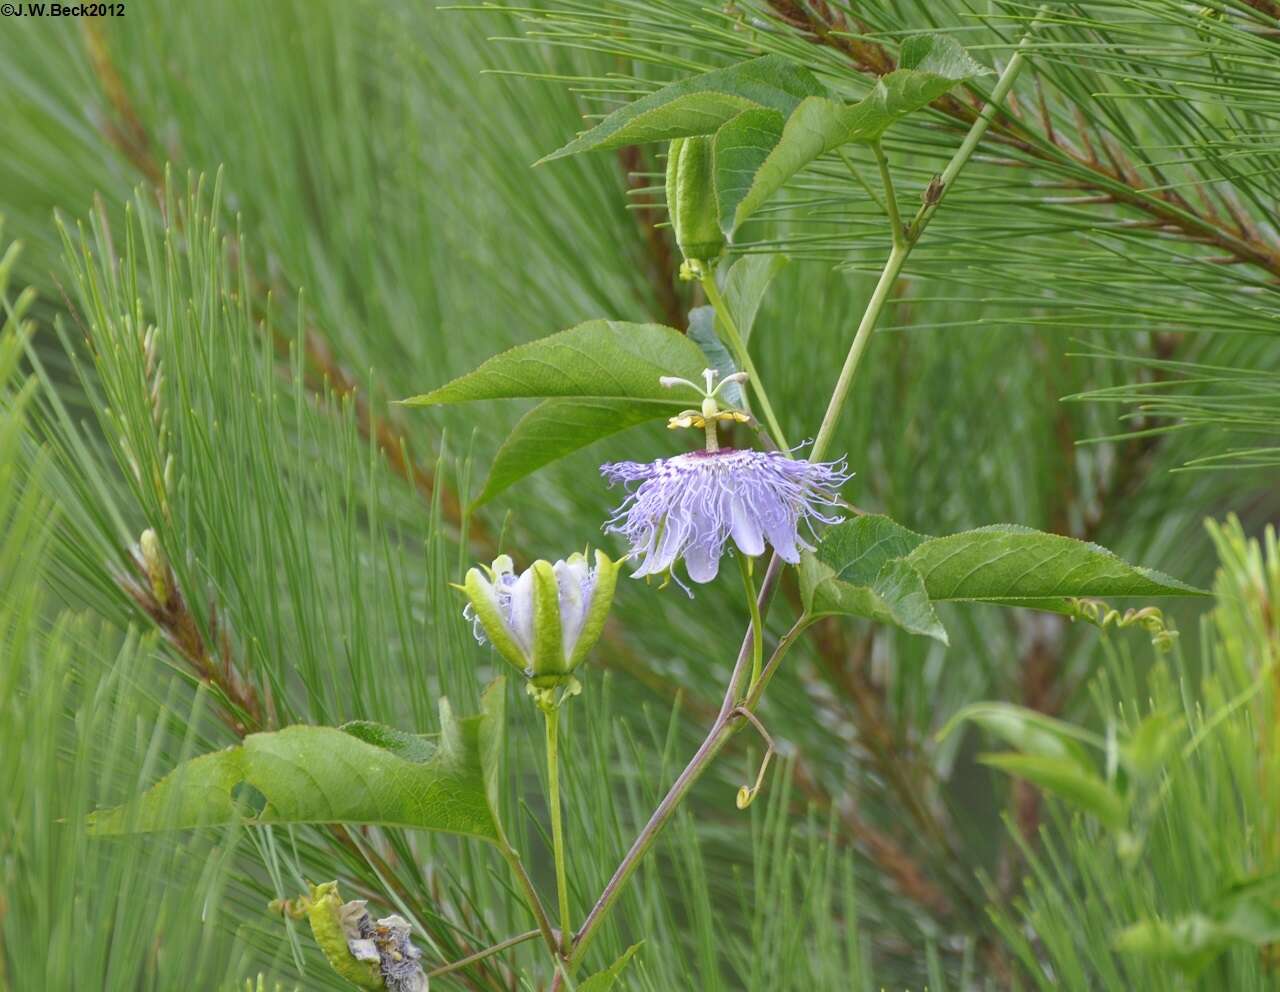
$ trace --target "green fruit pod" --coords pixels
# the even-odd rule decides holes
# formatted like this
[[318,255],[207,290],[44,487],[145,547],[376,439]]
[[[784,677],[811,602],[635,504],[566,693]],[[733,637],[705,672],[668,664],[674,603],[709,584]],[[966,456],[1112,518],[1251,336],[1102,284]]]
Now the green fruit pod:
[[678,245],[686,261],[713,262],[723,252],[726,241],[720,226],[715,180],[713,138],[708,135],[671,140],[669,149],[666,178],[666,193],[669,212]]

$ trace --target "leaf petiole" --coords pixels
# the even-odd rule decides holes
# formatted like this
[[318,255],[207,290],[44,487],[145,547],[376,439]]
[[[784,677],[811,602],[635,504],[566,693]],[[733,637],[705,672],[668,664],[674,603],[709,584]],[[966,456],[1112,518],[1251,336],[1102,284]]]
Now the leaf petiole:
[[870,144],[880,172],[885,199],[884,205],[891,226],[893,246],[897,248],[905,247],[906,233],[903,226],[887,158],[880,141],[876,140]]

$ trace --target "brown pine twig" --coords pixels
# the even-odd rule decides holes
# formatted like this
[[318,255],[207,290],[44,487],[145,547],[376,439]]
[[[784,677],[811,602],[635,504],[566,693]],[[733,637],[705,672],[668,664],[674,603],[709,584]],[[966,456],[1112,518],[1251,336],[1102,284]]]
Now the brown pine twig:
[[[1195,211],[1173,190],[1148,191],[1133,166],[1122,159],[1107,166],[1099,160],[1088,137],[1090,129],[1077,108],[1073,108],[1085,152],[1079,153],[1050,131],[1034,132],[1024,120],[995,119],[989,129],[990,138],[1017,149],[1031,159],[1047,162],[1056,160],[1082,171],[1082,182],[1114,196],[1118,203],[1155,217],[1191,240],[1203,238],[1243,261],[1280,279],[1280,247],[1254,235],[1235,234],[1218,224],[1212,216]],[[851,27],[844,15],[825,3],[796,0],[769,0],[769,6],[782,22],[796,29],[816,44],[842,52],[859,72],[880,76],[896,68],[897,61],[881,44],[848,36]],[[949,95],[937,99],[931,107],[965,126],[972,122],[976,110]],[[1249,0],[1251,6],[1265,13],[1277,5],[1274,0]],[[852,29],[859,34],[870,33],[869,25],[859,22]]]
[[201,681],[219,693],[226,704],[219,708],[219,716],[236,735],[242,737],[267,725],[266,712],[258,692],[241,674],[231,658],[229,637],[211,608],[209,625],[212,644],[221,644],[220,648],[214,647],[204,639],[199,622],[191,611],[166,560],[154,559],[148,562],[142,548],[135,548],[128,553],[132,572],[116,575],[117,584],[153,623]]

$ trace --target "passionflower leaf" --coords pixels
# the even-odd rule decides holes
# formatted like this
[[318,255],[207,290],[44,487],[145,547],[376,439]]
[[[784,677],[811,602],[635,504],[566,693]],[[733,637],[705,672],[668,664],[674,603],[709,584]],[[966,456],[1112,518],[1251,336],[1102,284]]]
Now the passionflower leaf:
[[596,401],[624,399],[668,409],[682,401],[658,382],[663,375],[699,379],[706,362],[700,349],[677,330],[660,325],[594,319],[497,354],[473,370],[432,391],[401,401],[405,406],[428,406],[498,399],[563,397]]
[[800,566],[800,582],[807,613],[814,617],[841,614],[861,617],[897,626],[911,633],[931,637],[946,645],[950,639],[936,614],[919,574],[899,559],[888,562],[868,584],[840,581],[833,570],[813,554],[804,554]]
[[864,98],[851,104],[834,98],[809,71],[774,54],[678,81],[623,107],[542,161],[584,152],[705,135],[713,136],[714,179],[720,228],[728,237],[790,178],[821,155],[851,143],[876,141],[900,119],[930,104],[960,83],[991,72],[972,59],[954,39],[945,35],[915,35],[902,43],[898,68],[878,79]]
[[747,182],[741,171],[729,172],[730,161],[717,176],[721,186],[721,224],[732,232],[765,203],[785,182],[819,156],[848,144],[876,142],[896,122],[932,103],[960,83],[991,72],[968,56],[957,42],[947,36],[918,36],[902,44],[900,67],[880,78],[862,100],[848,105],[820,94],[804,99],[790,115],[765,157],[761,158]]
[[660,385],[662,376],[678,376],[694,380],[712,363],[693,340],[668,326],[617,321],[593,320],[497,354],[477,368],[432,391],[403,401],[408,406],[440,405],[500,399],[537,398],[545,400],[526,414],[516,425],[499,450],[476,504],[486,502],[529,474],[603,438],[651,420],[665,420],[688,405],[688,397]]
[[768,55],[672,83],[617,110],[583,134],[542,159],[538,164],[574,154],[714,133],[721,125],[747,110],[762,108],[787,116],[803,98],[824,92],[823,87],[809,71],[778,55]]
[[[682,409],[685,404],[674,402],[665,407],[653,403],[622,400],[582,400],[557,398],[545,400],[534,407],[521,418],[502,442],[480,492],[471,505],[479,506],[493,499],[511,486],[540,469],[599,440],[651,421],[666,418]],[[708,364],[718,368],[719,364],[708,354]]]
[[[498,756],[504,731],[504,685],[500,678],[484,692],[480,715],[457,719],[444,698],[440,702],[441,731],[438,736],[410,735],[375,724],[361,723],[347,727],[291,726],[275,732],[250,735],[239,745],[184,762],[131,803],[90,815],[90,832],[100,835],[158,832],[238,822],[246,825],[342,822],[450,832],[475,837],[504,847],[506,842],[496,809]],[[260,799],[257,810],[246,807],[245,795]]]
[[[814,553],[802,561],[801,584],[806,609],[814,615],[841,613],[891,622],[913,632],[939,636],[923,621],[927,614],[919,607],[918,594],[923,591],[929,603],[960,601],[1025,607],[1068,615],[1076,613],[1074,601],[1083,598],[1143,598],[1203,596],[1207,593],[1160,572],[1129,564],[1101,546],[1013,525],[994,525],[935,539],[916,533],[883,516],[865,515],[827,529]],[[904,567],[919,576],[918,588],[902,575]],[[892,599],[894,589],[907,598]]]

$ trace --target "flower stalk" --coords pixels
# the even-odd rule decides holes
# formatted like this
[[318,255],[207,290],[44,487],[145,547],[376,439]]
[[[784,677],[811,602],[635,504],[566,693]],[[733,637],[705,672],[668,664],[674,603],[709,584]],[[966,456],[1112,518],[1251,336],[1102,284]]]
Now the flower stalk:
[[507,862],[518,884],[526,897],[530,911],[534,918],[539,932],[553,957],[560,957],[560,939],[551,925],[550,920],[533,883],[525,868],[518,852],[504,841],[499,848],[500,853]]
[[558,725],[559,705],[542,706],[544,716],[548,778],[548,799],[553,841],[553,852],[561,928],[560,933],[561,953],[567,957],[571,951],[572,937],[569,908],[565,849],[558,762]]

